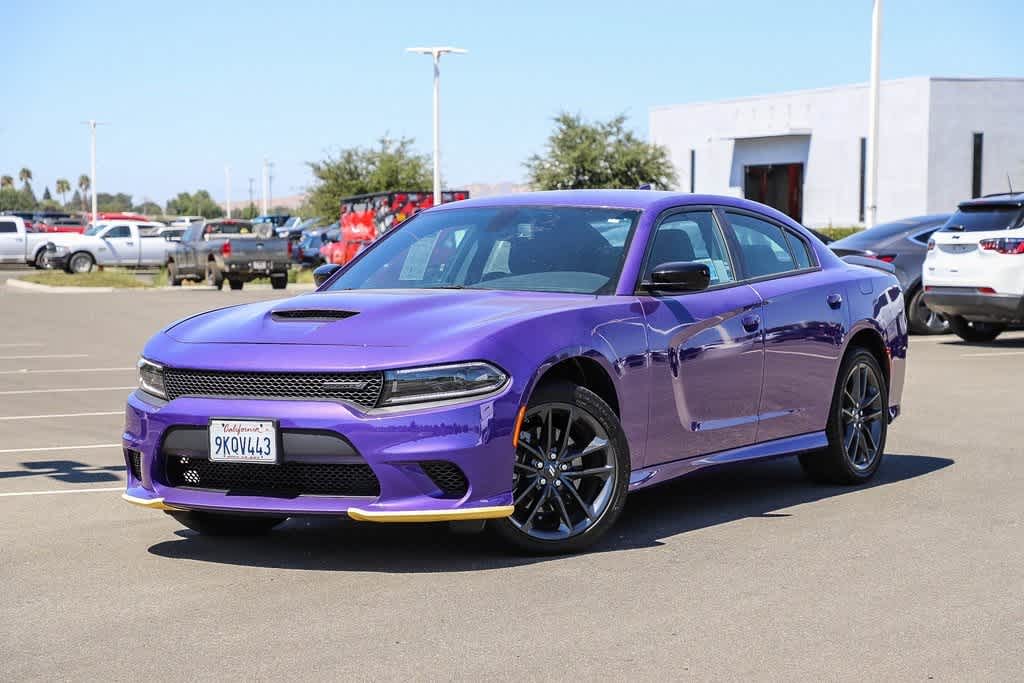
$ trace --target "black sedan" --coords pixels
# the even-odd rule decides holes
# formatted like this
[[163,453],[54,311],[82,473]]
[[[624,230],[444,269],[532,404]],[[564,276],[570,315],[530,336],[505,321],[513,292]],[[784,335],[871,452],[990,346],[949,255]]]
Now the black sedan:
[[931,310],[925,305],[921,281],[922,265],[926,254],[929,237],[948,220],[950,214],[934,214],[903,219],[879,225],[830,243],[829,247],[839,256],[854,255],[871,257],[892,264],[904,290],[910,331],[919,334],[939,334],[948,332],[948,323],[943,316]]

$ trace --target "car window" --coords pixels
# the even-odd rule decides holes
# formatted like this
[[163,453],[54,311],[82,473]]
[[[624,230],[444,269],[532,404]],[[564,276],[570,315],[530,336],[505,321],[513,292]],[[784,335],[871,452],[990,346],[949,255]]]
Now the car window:
[[938,229],[938,226],[932,226],[931,228],[913,235],[910,237],[911,241],[917,242],[919,244],[926,245],[934,232]]
[[752,278],[768,276],[793,270],[799,267],[792,255],[783,230],[775,224],[744,214],[727,212],[728,219],[739,247],[746,277]]
[[12,221],[0,221],[0,233],[17,233],[16,223]]
[[694,211],[671,215],[659,224],[654,236],[643,277],[644,282],[649,280],[655,268],[665,263],[674,262],[699,262],[708,266],[710,273],[710,286],[731,282],[735,279],[723,237],[711,211]]
[[1011,229],[1019,226],[1024,215],[1018,206],[983,205],[961,207],[946,223],[941,230],[946,231],[972,232]]
[[793,255],[797,269],[811,268],[814,263],[810,252],[810,248],[804,240],[789,231],[785,231],[785,235],[789,244],[791,254]]
[[121,238],[126,238],[131,236],[131,232],[129,226],[122,225],[113,227],[104,234],[104,239]]
[[[619,209],[546,206],[456,208],[420,214],[409,219],[391,236],[387,237],[349,267],[332,285],[332,289],[409,288],[472,288],[517,291],[573,292],[593,294],[612,292],[624,255],[623,246],[635,224],[639,212]],[[606,234],[612,227],[627,227],[626,238]]]

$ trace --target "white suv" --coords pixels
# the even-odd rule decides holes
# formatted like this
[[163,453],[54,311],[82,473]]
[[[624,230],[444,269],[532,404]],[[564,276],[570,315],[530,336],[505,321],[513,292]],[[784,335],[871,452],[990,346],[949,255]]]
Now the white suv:
[[1024,324],[1024,192],[989,196],[960,203],[956,213],[930,239],[923,269],[924,300],[930,309],[943,313],[948,317],[952,331],[966,341],[979,342],[993,341],[1009,324]]

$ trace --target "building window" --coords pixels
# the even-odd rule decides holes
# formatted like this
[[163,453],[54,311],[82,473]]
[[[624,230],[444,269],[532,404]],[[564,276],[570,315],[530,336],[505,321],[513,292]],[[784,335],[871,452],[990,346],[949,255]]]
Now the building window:
[[866,138],[861,136],[860,141],[859,194],[859,222],[863,223],[865,219],[866,180]]
[[983,132],[974,132],[973,137],[972,170],[972,199],[981,196],[982,192],[982,165],[983,143]]
[[695,149],[690,149],[690,193],[695,193]]

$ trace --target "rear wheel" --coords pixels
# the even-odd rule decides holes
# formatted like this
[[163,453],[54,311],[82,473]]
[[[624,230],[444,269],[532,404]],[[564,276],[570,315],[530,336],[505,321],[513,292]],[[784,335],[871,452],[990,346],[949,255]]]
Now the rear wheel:
[[224,279],[223,275],[215,263],[211,261],[207,263],[206,274],[206,283],[220,291],[223,287]]
[[246,536],[261,535],[267,533],[287,519],[286,517],[266,516],[249,516],[215,513],[198,511],[167,512],[184,526],[204,535],[229,536]]
[[541,385],[532,396],[520,430],[513,471],[513,516],[493,521],[489,526],[504,540],[524,551],[537,554],[559,554],[579,551],[597,541],[615,522],[622,510],[626,498],[630,468],[627,442],[618,419],[605,402],[588,389],[564,382]]
[[178,270],[175,262],[171,261],[167,265],[168,280],[170,285],[176,287],[181,286],[182,282],[182,278],[178,274]]
[[949,322],[945,316],[929,308],[925,302],[923,288],[917,288],[910,298],[907,309],[907,315],[910,332],[923,335],[934,334],[943,334],[948,332],[950,328]]
[[286,288],[288,282],[286,274],[281,276],[271,276],[271,285],[273,289],[281,290]]
[[46,260],[46,249],[41,247],[37,252],[33,261],[33,266],[37,269],[45,269],[47,265]]
[[806,474],[813,480],[824,483],[859,484],[871,479],[880,466],[884,452],[888,422],[888,389],[884,375],[874,355],[865,349],[858,347],[849,351],[842,364],[833,396],[827,427],[828,446],[823,450],[800,455],[799,460]]
[[961,316],[951,316],[949,320],[950,329],[958,336],[965,341],[970,342],[990,342],[997,338],[1007,327],[1002,324],[967,320]]
[[244,285],[243,281],[239,279],[229,279],[230,290],[242,290]]

